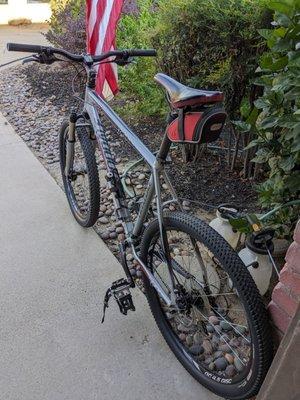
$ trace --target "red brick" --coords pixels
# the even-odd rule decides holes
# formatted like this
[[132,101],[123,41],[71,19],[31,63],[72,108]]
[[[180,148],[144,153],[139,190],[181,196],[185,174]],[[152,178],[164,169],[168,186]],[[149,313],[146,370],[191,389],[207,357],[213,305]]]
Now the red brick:
[[292,270],[293,269],[289,267],[287,263],[284,268],[281,270],[280,275],[280,282],[284,284],[292,297],[299,302],[300,300],[300,274],[297,273]]
[[280,282],[279,282],[274,289],[272,295],[272,299],[274,303],[275,303],[285,312],[291,317],[295,316],[296,309],[297,311],[298,302],[296,301],[291,297],[289,295],[286,290],[284,285]]
[[294,233],[294,241],[298,243],[299,245],[300,243],[300,220],[298,220]]
[[291,319],[285,312],[281,310],[277,304],[272,301],[271,301],[268,306],[268,310],[269,312],[274,325],[283,333],[285,333],[291,321]]
[[285,258],[286,262],[297,272],[300,273],[300,246],[298,243],[294,242],[290,245]]

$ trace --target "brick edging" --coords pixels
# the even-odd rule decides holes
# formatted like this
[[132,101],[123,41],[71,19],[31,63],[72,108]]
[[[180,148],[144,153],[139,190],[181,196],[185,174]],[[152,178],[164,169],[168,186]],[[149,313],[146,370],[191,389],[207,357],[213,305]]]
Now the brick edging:
[[268,304],[268,309],[272,323],[273,323],[275,336],[279,342],[287,330],[289,325],[295,314],[300,301],[300,219],[296,226],[294,233],[293,242],[290,246],[286,254],[285,260],[286,262],[280,273],[279,282],[275,287],[272,294],[272,301]]

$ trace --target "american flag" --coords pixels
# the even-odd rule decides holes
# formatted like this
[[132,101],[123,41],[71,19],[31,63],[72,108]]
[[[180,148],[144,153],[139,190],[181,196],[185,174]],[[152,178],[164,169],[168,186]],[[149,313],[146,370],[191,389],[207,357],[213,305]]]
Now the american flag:
[[[124,0],[87,0],[87,10],[86,14],[87,18],[87,52],[93,55],[99,55],[102,53],[115,49],[116,35],[116,29],[118,21],[120,17]],[[115,64],[110,63],[97,66],[98,70],[96,85],[96,91],[105,98],[110,98],[117,93],[118,87],[117,68]]]

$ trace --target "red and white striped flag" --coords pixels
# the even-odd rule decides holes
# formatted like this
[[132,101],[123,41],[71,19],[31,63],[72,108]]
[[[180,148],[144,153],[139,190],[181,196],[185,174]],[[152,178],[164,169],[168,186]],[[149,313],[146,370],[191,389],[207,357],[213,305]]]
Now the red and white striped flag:
[[[87,52],[93,55],[99,55],[102,53],[115,49],[116,35],[116,27],[121,14],[123,4],[123,0],[87,0]],[[96,91],[105,98],[110,98],[118,92],[118,85],[117,68],[116,64],[107,63],[97,66],[98,70],[96,85]]]

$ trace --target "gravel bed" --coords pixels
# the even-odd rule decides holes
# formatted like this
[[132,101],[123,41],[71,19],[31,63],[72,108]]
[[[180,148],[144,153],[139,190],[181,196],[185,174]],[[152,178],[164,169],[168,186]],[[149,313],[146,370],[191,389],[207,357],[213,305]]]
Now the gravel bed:
[[[67,116],[72,107],[81,107],[80,100],[74,99],[71,88],[74,72],[65,65],[42,66],[34,64],[29,66],[19,66],[2,71],[0,75],[0,110],[9,121],[23,140],[58,183],[62,187],[59,164],[58,143],[58,134],[61,123]],[[237,174],[229,174],[223,161],[219,155],[209,152],[205,157],[204,162],[198,165],[183,165],[180,149],[174,149],[171,153],[173,164],[169,168],[169,172],[179,195],[187,199],[216,204],[227,201],[235,201],[240,205],[251,206],[255,197],[251,185],[242,181]],[[98,155],[101,189],[101,208],[98,222],[95,227],[96,232],[106,241],[112,251],[117,254],[118,250],[117,243],[124,238],[124,234],[114,216],[111,195],[105,185],[102,158]],[[128,124],[134,128],[142,139],[153,151],[158,149],[163,131],[163,121],[154,119],[138,121],[130,116],[126,118]],[[138,158],[126,140],[119,136],[113,128],[106,124],[106,128],[119,169],[121,174],[127,162]],[[131,173],[129,184],[133,186],[138,195],[142,195],[148,170],[142,165]],[[187,211],[192,208],[195,213],[208,221],[212,218],[213,214],[207,212],[204,208],[194,207],[187,201],[184,206]],[[79,91],[82,86],[75,85],[75,89]],[[239,193],[239,198],[234,197]]]

